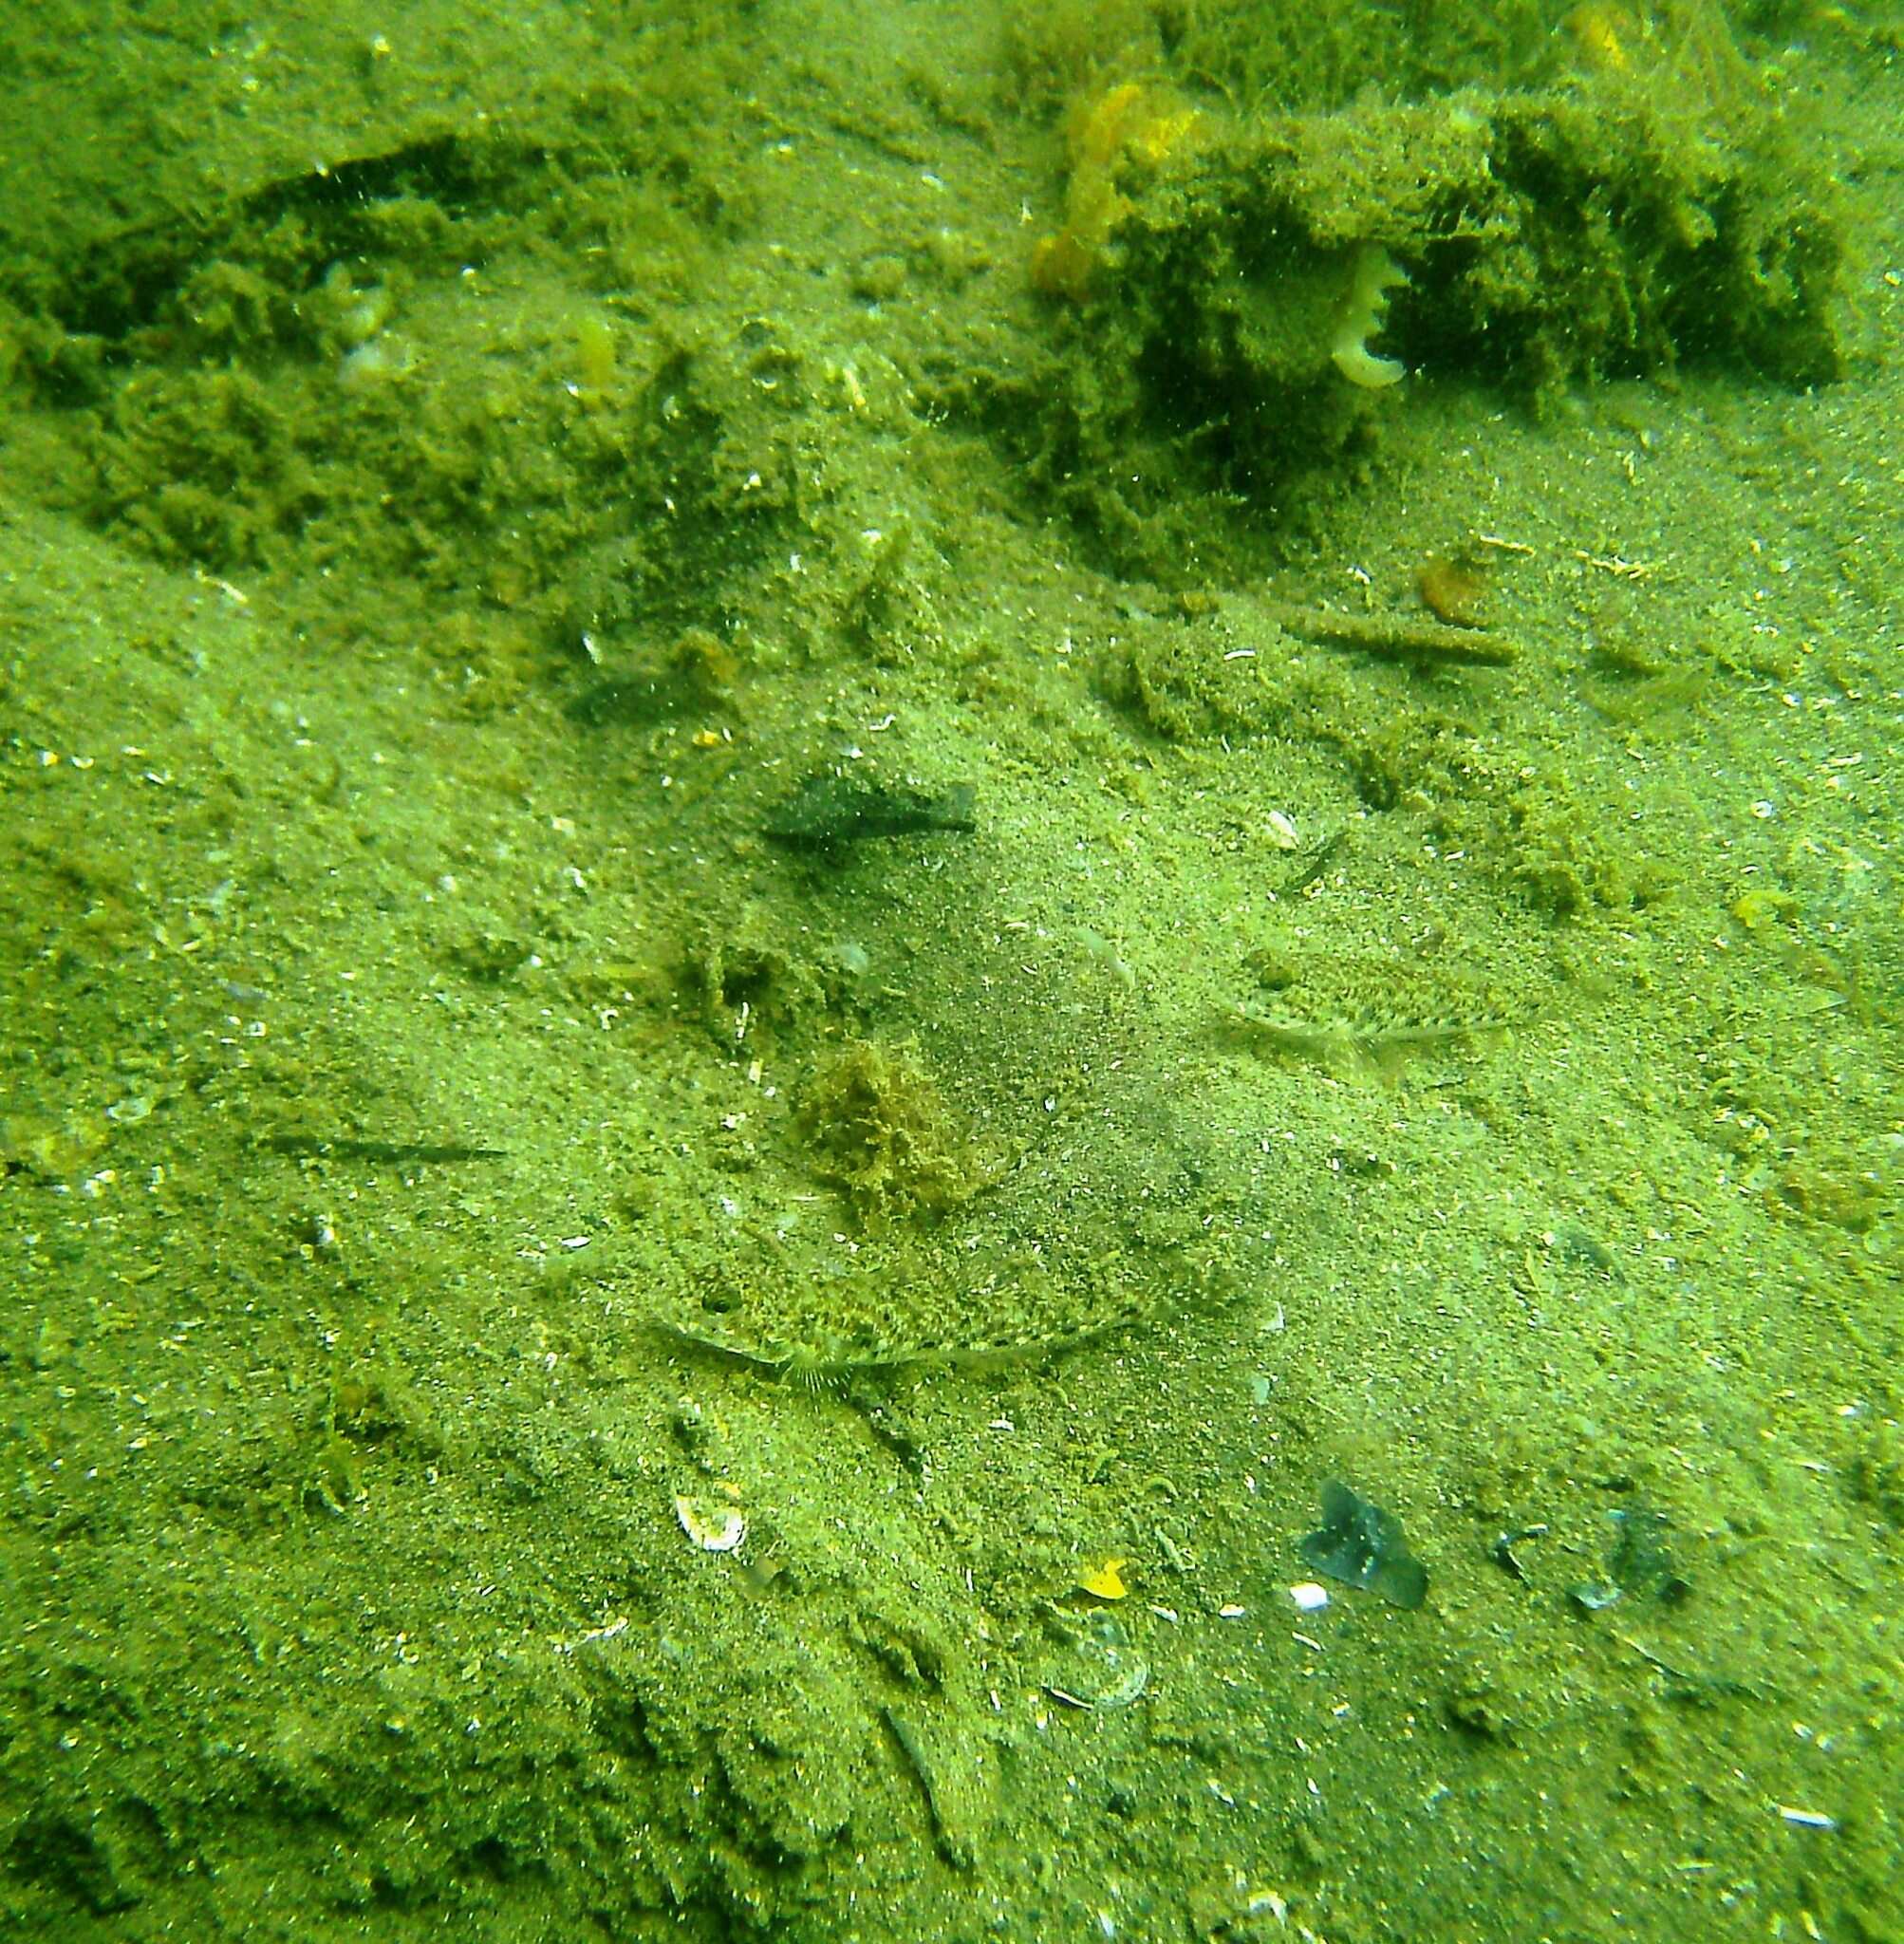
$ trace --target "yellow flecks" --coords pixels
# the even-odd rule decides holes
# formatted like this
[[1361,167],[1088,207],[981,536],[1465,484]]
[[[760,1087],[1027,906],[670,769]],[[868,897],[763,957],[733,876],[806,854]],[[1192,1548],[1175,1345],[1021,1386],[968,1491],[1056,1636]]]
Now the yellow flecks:
[[1123,1558],[1108,1558],[1100,1566],[1080,1576],[1076,1583],[1080,1590],[1097,1598],[1107,1600],[1120,1600],[1127,1597],[1129,1589],[1124,1579],[1123,1569],[1129,1561]]
[[701,750],[715,750],[722,747],[733,740],[730,731],[723,729],[704,728],[694,733],[691,738],[692,746]]

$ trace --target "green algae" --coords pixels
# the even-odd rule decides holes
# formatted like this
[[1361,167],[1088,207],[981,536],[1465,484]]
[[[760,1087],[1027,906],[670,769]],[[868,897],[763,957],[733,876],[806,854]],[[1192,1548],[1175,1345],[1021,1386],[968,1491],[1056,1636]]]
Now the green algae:
[[1426,102],[1364,101],[1328,113],[1234,115],[1218,108],[1148,170],[1112,159],[1129,191],[1070,335],[1071,360],[1048,379],[1040,468],[1065,502],[1139,570],[1180,579],[1190,551],[1172,502],[1204,506],[1221,493],[1299,510],[1317,490],[1314,471],[1350,468],[1391,402],[1342,383],[1334,353],[1365,252],[1381,249],[1403,283],[1381,325],[1386,358],[1438,377],[1475,371],[1552,411],[1579,377],[1659,373],[1695,361],[1745,367],[1795,384],[1827,382],[1844,370],[1847,207],[1830,179],[1796,153],[1781,122],[1660,54],[1628,71],[1501,92],[1473,88]]

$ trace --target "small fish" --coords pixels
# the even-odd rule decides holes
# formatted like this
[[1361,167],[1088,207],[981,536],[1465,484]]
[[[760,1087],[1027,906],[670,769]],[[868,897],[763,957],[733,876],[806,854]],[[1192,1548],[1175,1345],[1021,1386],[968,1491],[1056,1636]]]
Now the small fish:
[[504,1157],[505,1150],[463,1143],[411,1142],[328,1135],[282,1131],[263,1137],[261,1145],[271,1151],[296,1158],[318,1158],[383,1164],[444,1164]]
[[923,833],[969,832],[976,829],[974,787],[963,783],[935,794],[908,785],[891,786],[829,770],[808,778],[762,827],[765,837],[791,850],[826,853],[860,842]]

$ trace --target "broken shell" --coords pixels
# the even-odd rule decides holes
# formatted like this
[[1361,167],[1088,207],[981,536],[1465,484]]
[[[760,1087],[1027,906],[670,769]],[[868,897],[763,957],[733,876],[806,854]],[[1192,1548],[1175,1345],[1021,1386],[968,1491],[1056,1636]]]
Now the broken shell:
[[747,1533],[746,1520],[737,1506],[678,1494],[673,1500],[678,1519],[683,1531],[694,1545],[706,1552],[728,1553],[737,1549]]
[[1080,1575],[1075,1583],[1078,1589],[1094,1598],[1105,1600],[1121,1600],[1127,1597],[1129,1589],[1122,1571],[1129,1561],[1122,1557],[1111,1557],[1093,1569]]
[[1148,1663],[1136,1654],[1125,1626],[1108,1608],[1091,1610],[1078,1627],[1063,1627],[1064,1636],[1045,1666],[1044,1691],[1066,1706],[1087,1710],[1113,1711],[1130,1706],[1147,1691],[1149,1673]]

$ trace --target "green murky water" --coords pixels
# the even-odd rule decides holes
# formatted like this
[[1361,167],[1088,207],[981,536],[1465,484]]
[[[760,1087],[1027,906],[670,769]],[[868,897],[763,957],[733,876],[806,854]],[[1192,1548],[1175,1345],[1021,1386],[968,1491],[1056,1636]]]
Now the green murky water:
[[0,1224],[6,1524],[0,1535],[0,1915],[32,1938],[1575,1939],[1904,1936],[1900,1086],[1900,23],[1889,7],[1265,8],[1208,4],[358,6],[275,21],[179,5],[9,9],[0,195]]

